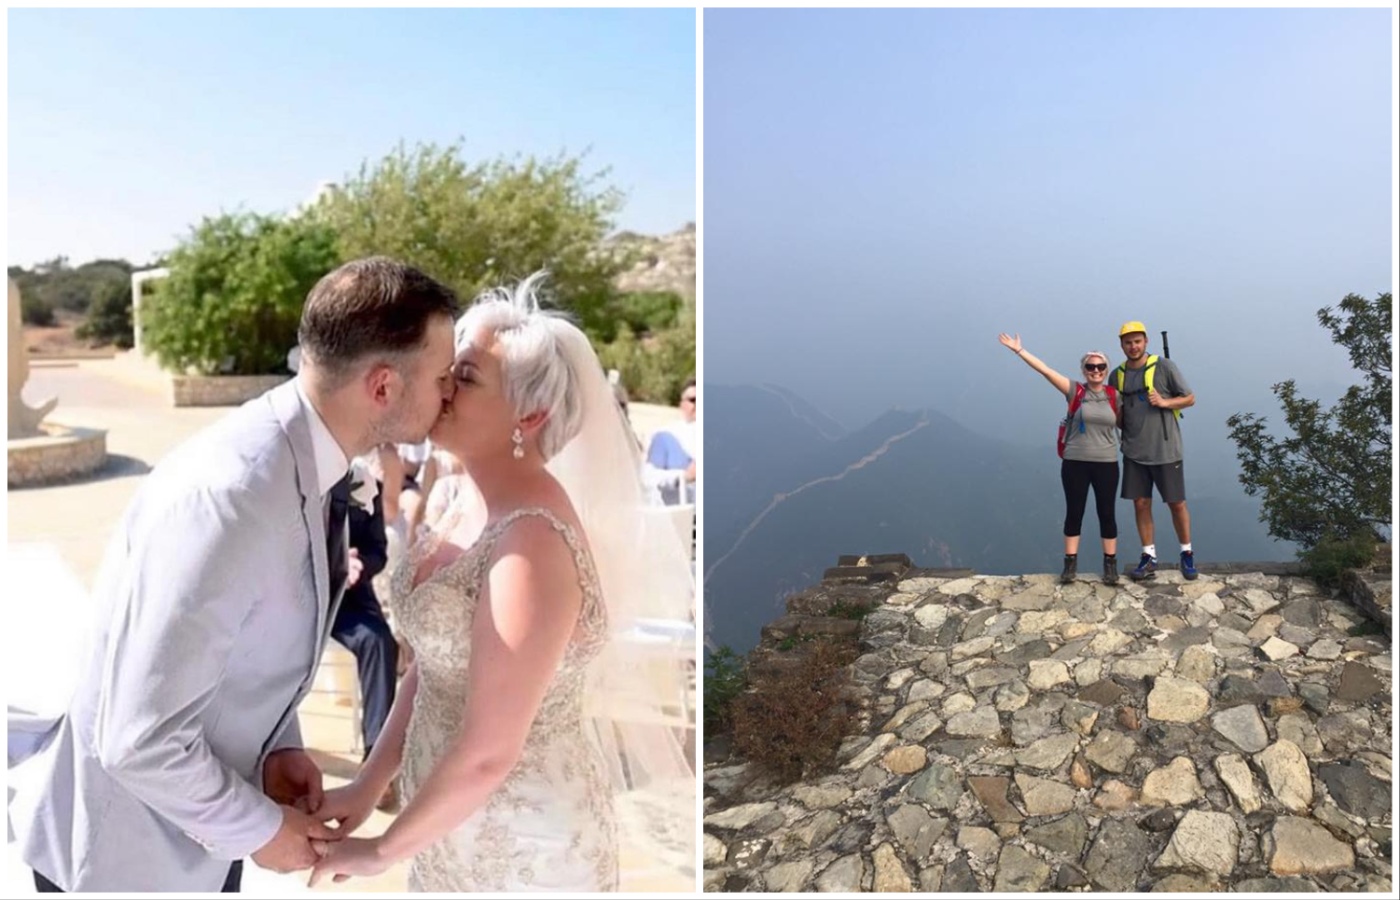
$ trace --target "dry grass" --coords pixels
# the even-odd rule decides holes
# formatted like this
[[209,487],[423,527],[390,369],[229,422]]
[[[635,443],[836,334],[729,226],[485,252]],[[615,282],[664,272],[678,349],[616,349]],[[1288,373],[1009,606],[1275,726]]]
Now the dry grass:
[[849,666],[859,653],[853,641],[819,640],[804,645],[806,651],[799,663],[754,680],[749,691],[736,699],[733,707],[734,749],[781,781],[789,782],[811,776],[829,767],[843,738],[853,729],[853,711],[848,702]]
[[78,338],[75,333],[77,329],[85,320],[84,316],[65,310],[57,310],[56,315],[56,325],[47,327],[24,325],[22,331],[23,340],[28,353],[34,357],[79,357],[110,356],[114,352],[112,347],[96,348],[87,341]]

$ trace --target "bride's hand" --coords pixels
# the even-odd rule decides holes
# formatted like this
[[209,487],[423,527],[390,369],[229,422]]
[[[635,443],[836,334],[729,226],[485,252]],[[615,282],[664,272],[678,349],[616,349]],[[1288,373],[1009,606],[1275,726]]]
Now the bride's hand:
[[323,855],[313,868],[307,886],[314,887],[328,876],[335,882],[343,882],[352,876],[371,877],[381,874],[390,867],[392,861],[382,856],[380,840],[376,838],[367,839],[347,838],[325,846]]
[[377,799],[365,786],[355,781],[346,786],[326,791],[322,802],[314,816],[322,822],[337,820],[341,834],[349,835],[359,828],[374,812]]

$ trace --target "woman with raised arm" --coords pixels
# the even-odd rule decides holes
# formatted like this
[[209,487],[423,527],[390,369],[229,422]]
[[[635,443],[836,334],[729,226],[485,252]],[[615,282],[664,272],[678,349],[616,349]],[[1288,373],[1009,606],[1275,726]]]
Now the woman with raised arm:
[[1115,506],[1119,474],[1118,454],[1121,413],[1116,390],[1107,383],[1108,360],[1105,354],[1094,350],[1084,354],[1079,362],[1084,381],[1074,383],[1023,348],[1020,336],[1001,333],[999,341],[1043,376],[1068,403],[1068,411],[1062,427],[1061,477],[1066,503],[1064,526],[1064,567],[1059,580],[1066,584],[1075,581],[1082,522],[1086,507],[1089,488],[1093,487],[1103,549],[1103,583],[1112,585],[1118,582],[1116,551],[1117,533]]

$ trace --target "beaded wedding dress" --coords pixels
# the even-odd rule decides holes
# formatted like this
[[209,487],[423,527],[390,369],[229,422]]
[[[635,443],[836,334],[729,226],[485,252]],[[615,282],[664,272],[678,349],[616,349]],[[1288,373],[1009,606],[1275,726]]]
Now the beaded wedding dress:
[[618,886],[617,827],[605,762],[585,731],[583,716],[587,668],[608,641],[608,615],[588,551],[571,526],[543,508],[519,509],[489,525],[472,547],[414,584],[420,566],[442,546],[439,534],[450,531],[454,512],[417,545],[393,576],[394,607],[405,637],[415,649],[419,681],[405,744],[401,777],[405,801],[411,801],[457,735],[465,715],[473,617],[482,592],[494,546],[511,525],[524,516],[544,516],[572,550],[584,601],[574,635],[526,739],[519,763],[481,810],[412,861],[408,889],[421,892],[616,891]]
[[[575,632],[531,726],[519,763],[477,812],[412,862],[409,882],[412,890],[440,892],[539,891],[601,892],[619,889],[619,848],[627,847],[630,878],[638,874],[634,864],[680,872],[694,882],[696,787],[694,753],[681,738],[693,726],[683,664],[671,654],[658,658],[656,645],[645,637],[650,623],[693,623],[694,580],[687,556],[670,520],[651,515],[644,499],[639,448],[585,333],[561,318],[549,318],[549,330],[573,377],[571,395],[578,400],[581,425],[576,435],[547,462],[547,469],[565,490],[582,526],[578,530],[541,508],[518,509],[489,522],[475,543],[436,571],[422,571],[467,505],[460,497],[431,532],[418,539],[394,576],[393,611],[417,657],[419,685],[406,735],[401,775],[404,794],[411,801],[471,714],[466,705],[471,626],[497,541],[523,516],[544,516],[572,550],[583,601]],[[540,316],[533,275],[512,294],[497,294],[495,299]],[[480,301],[457,322],[459,346],[468,343],[481,327],[474,317],[485,308]]]

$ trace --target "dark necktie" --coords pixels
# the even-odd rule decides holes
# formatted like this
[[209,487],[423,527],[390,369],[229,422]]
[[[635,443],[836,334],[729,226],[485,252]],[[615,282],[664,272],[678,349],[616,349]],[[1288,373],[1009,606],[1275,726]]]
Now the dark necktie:
[[347,541],[345,531],[349,505],[351,475],[348,473],[331,489],[327,531],[327,557],[330,587],[329,600],[332,604],[344,584],[348,573]]

